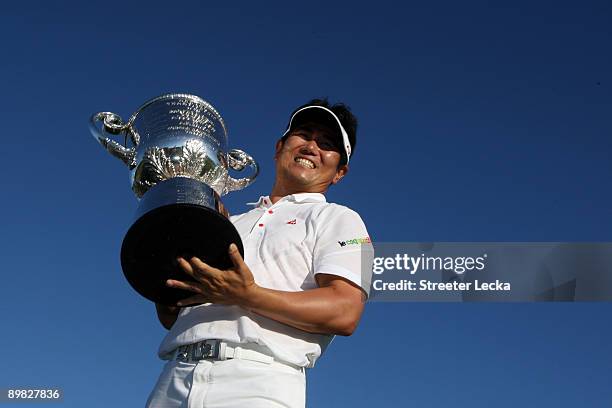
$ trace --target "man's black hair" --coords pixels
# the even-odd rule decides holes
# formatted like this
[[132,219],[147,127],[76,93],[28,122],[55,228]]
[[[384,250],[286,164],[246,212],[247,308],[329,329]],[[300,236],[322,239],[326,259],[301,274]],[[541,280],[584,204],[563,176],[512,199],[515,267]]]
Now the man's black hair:
[[[327,98],[323,98],[319,99],[313,99],[297,108],[291,113],[290,118],[299,110],[308,106],[322,106],[332,111],[338,118],[347,133],[349,141],[351,145],[351,159],[354,155],[356,143],[356,135],[358,123],[357,119],[351,111],[349,106],[343,103],[330,104]],[[346,164],[346,153],[342,149],[341,154],[342,157],[340,165]],[[285,135],[282,139],[283,143],[288,136],[289,135]]]

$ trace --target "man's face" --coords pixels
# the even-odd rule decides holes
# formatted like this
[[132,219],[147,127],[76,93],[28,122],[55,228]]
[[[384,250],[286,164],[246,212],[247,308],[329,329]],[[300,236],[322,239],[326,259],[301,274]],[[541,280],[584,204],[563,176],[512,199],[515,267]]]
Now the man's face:
[[329,185],[337,183],[344,175],[348,169],[346,165],[338,167],[341,159],[341,145],[338,140],[338,136],[334,134],[332,129],[326,126],[310,122],[302,125],[291,131],[284,143],[279,141],[276,147],[276,171],[277,183],[281,183],[290,190],[297,192],[325,192]]

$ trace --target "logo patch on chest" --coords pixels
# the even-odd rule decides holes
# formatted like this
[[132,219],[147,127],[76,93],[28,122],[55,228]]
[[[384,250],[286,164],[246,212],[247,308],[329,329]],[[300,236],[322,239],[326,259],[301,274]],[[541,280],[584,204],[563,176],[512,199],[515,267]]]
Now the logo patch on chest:
[[289,221],[288,220],[287,224],[295,225],[297,222],[297,220],[295,219],[293,219]]
[[366,243],[371,243],[371,240],[369,236],[361,238],[355,238],[344,241],[337,241],[341,248],[342,247],[349,245],[358,245]]

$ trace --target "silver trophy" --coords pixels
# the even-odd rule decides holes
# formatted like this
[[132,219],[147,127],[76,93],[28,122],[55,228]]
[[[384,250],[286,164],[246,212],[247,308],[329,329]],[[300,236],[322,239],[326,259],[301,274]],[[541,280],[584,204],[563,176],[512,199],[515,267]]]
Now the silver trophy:
[[[258,173],[258,166],[251,156],[238,149],[227,150],[227,131],[223,119],[213,106],[197,96],[186,94],[166,94],[145,102],[125,123],[117,114],[109,112],[96,113],[90,119],[90,130],[99,143],[112,155],[123,161],[129,168],[132,189],[139,200],[135,220],[126,234],[121,247],[121,262],[123,271],[128,281],[136,291],[148,299],[160,304],[171,305],[194,294],[180,289],[171,289],[165,285],[166,279],[191,280],[176,264],[176,257],[197,256],[210,265],[225,269],[232,265],[227,253],[230,244],[235,243],[244,256],[241,238],[233,225],[220,211],[220,196],[245,187],[253,182]],[[240,171],[249,166],[253,175],[237,180],[229,175],[229,169]],[[113,140],[115,136],[123,136],[123,144]]]

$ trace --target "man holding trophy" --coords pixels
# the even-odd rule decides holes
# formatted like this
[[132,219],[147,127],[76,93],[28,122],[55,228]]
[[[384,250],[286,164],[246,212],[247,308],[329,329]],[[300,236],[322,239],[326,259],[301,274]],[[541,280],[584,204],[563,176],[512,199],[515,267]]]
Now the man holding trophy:
[[[172,164],[172,176],[155,182],[143,174],[159,174],[160,153],[151,154],[151,145],[141,154],[137,145],[154,133],[138,122],[138,111],[125,126],[115,114],[101,113],[93,120],[103,121],[107,132],[118,134],[132,125],[129,135],[136,146],[133,151],[95,132],[101,144],[131,167],[133,188],[140,198],[138,219],[127,234],[122,247],[122,266],[129,281],[140,294],[155,302],[159,321],[169,330],[159,349],[159,357],[168,360],[147,402],[147,407],[305,407],[305,368],[312,368],[335,335],[351,335],[358,324],[370,287],[373,250],[364,224],[357,213],[344,206],[326,202],[324,193],[346,175],[355,145],[357,121],[348,108],[341,104],[329,105],[326,100],[313,100],[293,111],[285,134],[276,142],[274,158],[276,171],[275,181],[269,196],[262,196],[251,211],[229,218],[235,230],[220,220],[223,209],[218,197],[228,192],[248,185],[254,177],[236,180],[227,175],[227,166],[239,171],[247,165],[257,169],[252,158],[242,151],[234,150],[227,154],[224,142],[208,141],[226,127],[210,105],[194,114],[179,113],[181,121],[164,128],[174,135],[154,144]],[[205,147],[195,146],[209,158],[207,170],[200,166],[196,172],[182,173],[188,144],[175,133],[186,131],[191,137],[204,135]],[[196,104],[204,101],[194,99],[185,105]],[[142,164],[148,154],[148,167]]]

